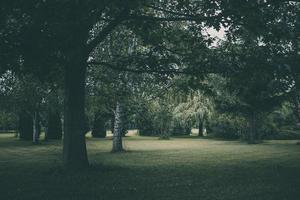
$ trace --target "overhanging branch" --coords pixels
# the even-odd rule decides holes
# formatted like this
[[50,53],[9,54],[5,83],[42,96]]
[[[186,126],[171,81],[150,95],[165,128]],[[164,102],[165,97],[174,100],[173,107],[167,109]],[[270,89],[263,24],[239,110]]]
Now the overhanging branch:
[[132,14],[131,16],[130,14],[128,18],[132,20],[143,21],[165,21],[169,22],[176,21],[202,21],[200,22],[207,20],[215,19],[219,19],[221,17],[219,16],[212,16],[208,17],[198,16],[191,16],[173,17],[160,17],[145,15],[136,15]]
[[152,5],[150,5],[145,7],[148,7],[154,10],[159,11],[170,14],[180,16],[191,17],[195,17],[195,15],[194,15],[183,13],[178,12],[162,8]]
[[190,75],[194,76],[206,74],[216,73],[218,72],[212,71],[205,71],[199,72],[201,71],[183,70],[170,69],[166,70],[148,69],[134,69],[125,67],[121,67],[114,65],[110,63],[97,61],[91,61],[87,63],[89,64],[87,65],[99,65],[107,67],[114,70],[128,72],[140,74],[167,74],[186,75]]
[[124,9],[114,20],[110,21],[108,25],[105,26],[102,30],[92,41],[87,44],[86,51],[88,54],[91,53],[98,44],[105,40],[106,36],[110,34],[113,30],[116,27],[125,19],[129,11],[126,9]]

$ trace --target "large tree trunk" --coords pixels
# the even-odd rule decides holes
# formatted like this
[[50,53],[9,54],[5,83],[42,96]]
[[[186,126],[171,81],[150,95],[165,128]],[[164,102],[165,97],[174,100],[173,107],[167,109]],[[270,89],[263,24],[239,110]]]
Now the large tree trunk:
[[53,111],[51,108],[48,112],[47,129],[45,138],[46,140],[50,139],[54,139],[58,140],[62,138],[62,125],[61,116],[59,111]]
[[20,139],[27,140],[32,140],[33,132],[33,123],[32,116],[25,111],[21,111],[19,115],[19,135]]
[[86,146],[84,129],[85,111],[84,113],[85,99],[85,87],[86,65],[86,60],[81,56],[82,52],[78,51],[76,55],[71,57],[69,65],[66,67],[65,76],[65,81],[64,116],[64,128],[63,151],[63,161],[65,166],[69,168],[80,168],[88,166],[88,162]]
[[123,105],[121,102],[117,102],[115,114],[114,130],[113,133],[113,147],[112,152],[119,152],[123,151],[122,139],[123,123]]
[[96,138],[104,138],[106,137],[105,120],[103,117],[102,113],[98,112],[96,112],[94,116],[93,128],[92,132],[92,136]]

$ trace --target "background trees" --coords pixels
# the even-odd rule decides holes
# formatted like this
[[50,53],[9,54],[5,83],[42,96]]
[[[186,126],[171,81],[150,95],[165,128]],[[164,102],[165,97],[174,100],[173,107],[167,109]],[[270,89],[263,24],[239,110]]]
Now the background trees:
[[[20,80],[28,76],[41,82],[31,88],[37,91],[27,99],[36,99],[30,109],[34,124],[37,124],[38,115],[36,111],[49,88],[54,85],[63,85],[63,95],[64,109],[63,113],[64,131],[63,157],[65,165],[69,167],[83,167],[88,165],[85,141],[86,125],[86,116],[101,120],[95,124],[94,132],[103,132],[103,125],[96,127],[99,123],[103,124],[107,113],[111,116],[117,105],[127,105],[122,101],[134,102],[132,95],[143,95],[143,90],[151,83],[157,82],[159,86],[153,86],[162,90],[174,79],[174,75],[191,75],[203,79],[204,74],[220,74],[227,77],[234,88],[242,113],[247,109],[248,116],[252,115],[251,125],[255,127],[254,116],[266,107],[262,106],[271,99],[277,99],[293,92],[295,107],[295,113],[299,113],[298,70],[298,47],[299,3],[286,1],[207,1],[171,1],[167,0],[127,1],[122,0],[106,1],[32,1],[20,3],[4,1],[1,7],[1,30],[1,74],[9,70],[16,74]],[[209,106],[200,106],[203,99],[194,97],[189,100],[195,107],[191,111],[197,113],[200,128],[209,109],[205,111]],[[220,48],[209,34],[210,29],[223,30],[227,43]],[[49,109],[49,128],[60,127],[59,112]],[[158,122],[167,121],[162,119],[169,108],[159,105],[162,112],[157,119]],[[289,31],[286,37],[278,32],[282,27]],[[95,70],[99,74],[93,78],[90,74]],[[44,82],[51,85],[43,90]],[[152,107],[148,105],[140,108],[146,110]],[[190,83],[199,84],[192,77]],[[53,104],[60,104],[60,100],[53,100]],[[56,139],[61,136],[58,128]],[[99,85],[98,77],[105,86]],[[153,97],[148,93],[144,99]],[[102,105],[93,106],[96,102]]]

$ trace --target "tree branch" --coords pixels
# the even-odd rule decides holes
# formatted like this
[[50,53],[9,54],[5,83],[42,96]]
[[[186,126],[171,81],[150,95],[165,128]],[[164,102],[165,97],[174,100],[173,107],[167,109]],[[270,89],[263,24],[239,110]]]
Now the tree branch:
[[188,70],[179,70],[173,69],[165,70],[147,69],[135,69],[124,67],[119,67],[110,63],[97,61],[91,61],[87,63],[90,65],[101,65],[109,68],[114,70],[121,71],[129,72],[133,73],[142,74],[150,74],[154,73],[161,74],[165,74],[188,75],[197,76],[197,73],[206,74],[215,73],[217,72],[209,71],[204,71],[200,72]]
[[160,11],[174,15],[189,17],[195,17],[195,16],[188,14],[177,12],[161,8],[156,6],[150,5],[145,7],[148,7],[154,10]]
[[117,27],[124,19],[125,21],[126,16],[127,16],[129,11],[126,9],[124,9],[114,20],[110,21],[108,25],[102,29],[102,30],[93,40],[88,43],[86,47],[86,51],[88,54],[91,53],[98,44],[105,40],[106,36],[110,34],[116,26]]
[[168,22],[175,21],[202,21],[210,19],[217,19],[221,17],[219,16],[214,16],[206,17],[196,16],[198,15],[193,16],[177,17],[160,17],[145,15],[136,15],[131,14],[128,18],[133,20],[148,21],[170,21]]

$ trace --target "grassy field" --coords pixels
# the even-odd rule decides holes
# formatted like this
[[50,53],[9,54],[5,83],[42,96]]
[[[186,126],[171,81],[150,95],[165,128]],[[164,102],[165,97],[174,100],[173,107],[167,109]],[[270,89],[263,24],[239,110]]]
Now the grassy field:
[[248,200],[296,200],[300,199],[300,145],[295,145],[296,141],[268,141],[262,144],[252,145],[245,144],[238,141],[223,141],[193,138],[175,138],[165,141],[150,137],[134,137],[126,138],[124,142],[127,152],[115,154],[110,153],[111,147],[111,139],[87,139],[89,158],[92,165],[90,169],[74,173],[65,171],[61,166],[61,142],[44,142],[33,146],[30,142],[20,141],[9,135],[1,134],[0,139],[0,200],[29,199],[40,199],[44,200],[51,199],[60,200],[92,199],[129,200],[135,199],[142,200],[153,199],[204,200],[209,199],[213,200],[224,199],[233,200],[237,199]]

